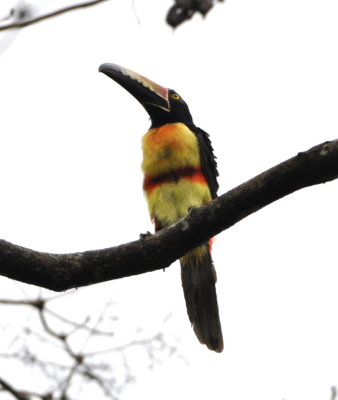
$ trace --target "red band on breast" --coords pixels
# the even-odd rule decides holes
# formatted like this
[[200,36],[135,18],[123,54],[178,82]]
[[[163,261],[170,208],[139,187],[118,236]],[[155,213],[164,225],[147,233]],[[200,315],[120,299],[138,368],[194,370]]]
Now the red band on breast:
[[181,179],[186,179],[198,183],[207,184],[206,180],[202,172],[199,168],[189,167],[184,167],[162,174],[155,176],[150,176],[146,175],[144,179],[143,188],[146,192],[150,191],[155,188],[162,184],[169,183],[173,183],[177,182]]

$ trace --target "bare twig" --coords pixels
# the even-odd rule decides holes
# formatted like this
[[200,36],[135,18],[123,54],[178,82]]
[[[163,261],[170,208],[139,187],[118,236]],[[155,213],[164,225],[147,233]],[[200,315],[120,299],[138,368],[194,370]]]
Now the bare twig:
[[13,8],[9,11],[8,15],[3,16],[5,17],[0,18],[0,22],[6,21],[12,19],[15,13],[15,11]]
[[[112,336],[115,334],[112,332],[108,332],[99,330],[94,327],[94,328],[87,325],[87,321],[80,323],[70,320],[50,309],[46,306],[43,306],[45,313],[49,314],[55,318],[69,325],[73,326],[75,330],[82,329],[89,332],[90,334],[106,336]],[[10,299],[0,299],[0,304],[4,305],[27,306],[32,306],[37,308],[41,307],[41,299],[38,298],[33,300],[17,299],[14,300]],[[48,301],[53,300],[57,297],[52,297],[48,299],[44,299],[43,302],[46,303]]]
[[18,21],[7,25],[0,26],[0,31],[3,31],[13,29],[22,28],[36,23],[41,22],[68,12],[78,10],[78,9],[90,7],[104,2],[109,0],[94,0],[87,2],[69,6],[37,17],[22,21]]
[[[138,346],[144,348],[151,367],[160,361],[159,353],[170,355],[176,351],[175,347],[165,342],[163,334],[159,333],[139,340],[135,339],[120,345],[101,351],[102,344],[98,350],[85,351],[85,346],[90,339],[101,333],[99,326],[103,321],[103,316],[112,302],[107,302],[97,319],[94,328],[88,328],[87,335],[82,342],[79,350],[75,350],[74,346],[79,347],[79,341],[71,342],[70,335],[84,327],[65,318],[66,323],[71,326],[71,330],[64,334],[60,327],[55,328],[46,316],[47,312],[46,304],[55,297],[46,298],[38,297],[30,300],[22,299],[18,300],[0,299],[0,304],[16,306],[32,307],[38,314],[42,328],[41,332],[35,332],[31,326],[23,327],[21,336],[26,335],[26,339],[19,349],[16,343],[13,351],[9,350],[4,353],[0,353],[0,357],[7,360],[15,360],[26,366],[36,367],[48,381],[48,392],[36,393],[20,390],[10,383],[0,381],[0,390],[13,394],[17,400],[31,400],[36,398],[43,400],[69,400],[74,398],[69,394],[81,382],[91,382],[107,399],[114,400],[119,398],[118,393],[129,383],[135,380],[129,364],[128,350]],[[61,361],[49,360],[49,355],[39,355],[30,344],[29,337],[35,338],[45,345],[56,346]],[[103,360],[105,355],[110,361],[112,352],[114,363]],[[107,346],[111,343],[109,338]]]
[[77,330],[82,329],[88,331],[91,335],[112,336],[115,334],[112,332],[108,332],[99,330],[95,328],[91,327],[86,324],[87,321],[82,322],[84,323],[79,323],[68,319],[61,315],[46,307],[45,308],[45,312],[49,314],[63,322],[74,327]]
[[63,382],[59,383],[59,387],[62,388],[61,394],[61,398],[66,398],[67,391],[68,391],[71,384],[72,380],[76,373],[83,360],[81,359],[79,359],[74,362],[72,367],[69,372],[67,376]]
[[7,305],[11,305],[28,306],[35,306],[35,301],[23,299],[14,299],[16,300],[8,299],[0,299],[0,304]]

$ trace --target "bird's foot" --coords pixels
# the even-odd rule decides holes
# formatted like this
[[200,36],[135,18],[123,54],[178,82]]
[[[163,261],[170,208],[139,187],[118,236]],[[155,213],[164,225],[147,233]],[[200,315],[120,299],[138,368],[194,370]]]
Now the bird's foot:
[[141,233],[140,236],[139,234],[140,240],[145,240],[150,237],[152,236],[152,232],[151,234],[148,230],[146,233]]
[[193,206],[189,206],[188,208],[188,212],[191,216],[192,215],[196,212],[197,208]]

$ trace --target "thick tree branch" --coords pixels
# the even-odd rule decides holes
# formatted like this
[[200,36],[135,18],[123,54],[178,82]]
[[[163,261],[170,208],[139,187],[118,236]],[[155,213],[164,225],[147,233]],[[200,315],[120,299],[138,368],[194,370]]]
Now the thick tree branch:
[[0,26],[0,31],[21,28],[40,22],[68,12],[77,10],[83,8],[87,8],[109,0],[93,0],[88,2],[87,2],[69,6],[49,13],[33,18],[25,20],[20,20],[6,25]]
[[185,218],[165,229],[144,239],[106,249],[68,254],[52,254],[39,252],[18,246],[5,241],[0,241],[0,274],[16,280],[59,291],[157,270],[168,266],[191,249],[238,222],[247,216],[275,201],[302,188],[330,181],[338,177],[338,139],[318,145],[266,171],[226,193],[207,205],[194,210]]

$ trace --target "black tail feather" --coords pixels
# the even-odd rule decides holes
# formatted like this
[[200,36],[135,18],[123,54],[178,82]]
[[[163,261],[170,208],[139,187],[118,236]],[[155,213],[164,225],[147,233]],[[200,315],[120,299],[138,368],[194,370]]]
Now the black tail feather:
[[205,345],[211,350],[218,352],[223,351],[223,340],[218,307],[215,283],[216,283],[216,273],[209,249],[206,245],[193,250],[181,258],[181,270],[182,282],[188,315],[196,335],[200,342]]

